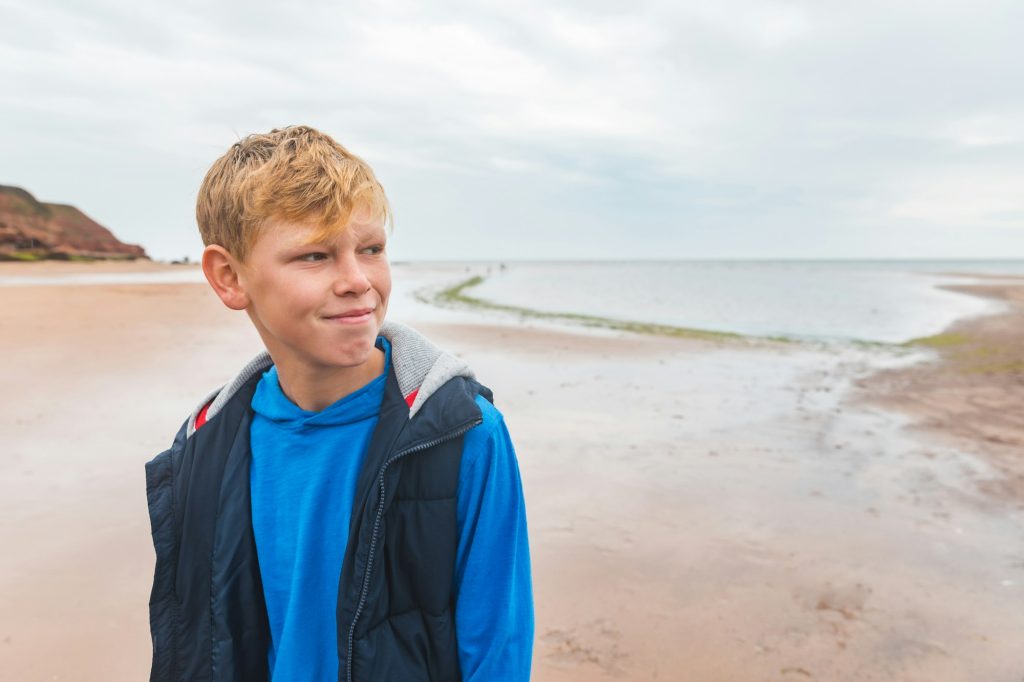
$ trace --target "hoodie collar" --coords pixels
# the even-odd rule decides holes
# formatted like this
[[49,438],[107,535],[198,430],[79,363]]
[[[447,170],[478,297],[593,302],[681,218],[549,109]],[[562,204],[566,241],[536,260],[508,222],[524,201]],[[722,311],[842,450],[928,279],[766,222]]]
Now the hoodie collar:
[[[390,342],[392,367],[403,397],[408,398],[415,393],[409,409],[409,419],[413,418],[430,396],[450,379],[456,376],[474,377],[473,372],[464,361],[441,350],[426,338],[412,328],[396,322],[384,321],[379,334]],[[196,416],[206,407],[206,420],[212,419],[242,387],[272,367],[273,361],[265,350],[252,360],[225,386],[210,393],[193,411],[187,424],[187,436],[191,436],[195,431]]]
[[378,337],[376,346],[385,352],[384,371],[368,383],[320,411],[305,410],[294,403],[282,390],[276,366],[270,367],[263,375],[257,386],[251,403],[254,412],[284,428],[291,429],[324,426],[339,426],[354,423],[377,416],[383,396],[386,377],[390,367],[391,345],[384,337]]

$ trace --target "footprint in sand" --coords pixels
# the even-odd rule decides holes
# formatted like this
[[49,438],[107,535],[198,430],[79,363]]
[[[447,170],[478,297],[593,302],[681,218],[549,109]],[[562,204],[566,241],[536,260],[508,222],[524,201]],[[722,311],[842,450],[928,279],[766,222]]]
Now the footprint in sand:
[[548,630],[541,639],[545,648],[545,658],[555,663],[568,666],[594,665],[608,675],[623,675],[622,665],[627,656],[621,649],[619,643],[622,634],[602,618],[569,628]]

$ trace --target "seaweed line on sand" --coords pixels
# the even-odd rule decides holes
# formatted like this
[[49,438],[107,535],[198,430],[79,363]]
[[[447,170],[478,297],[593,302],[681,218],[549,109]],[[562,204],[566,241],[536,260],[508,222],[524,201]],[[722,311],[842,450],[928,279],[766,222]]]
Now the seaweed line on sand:
[[[634,333],[681,338],[691,338],[722,342],[761,343],[780,343],[799,346],[822,348],[826,345],[822,341],[783,336],[761,336],[714,330],[699,329],[565,312],[551,312],[498,303],[468,295],[464,292],[484,283],[485,277],[475,275],[438,291],[429,286],[419,290],[413,295],[421,302],[442,307],[459,307],[493,311],[525,317],[580,326],[603,328]],[[848,339],[843,342],[849,346],[882,349],[899,353],[925,349],[941,352],[948,348],[968,344],[973,340],[970,336],[956,332],[944,331],[930,336],[918,337],[898,343],[857,339]]]
[[[624,320],[569,312],[551,312],[493,302],[465,294],[467,290],[477,287],[485,281],[484,276],[476,275],[439,290],[427,286],[413,294],[420,302],[441,307],[464,308],[487,310],[542,320],[643,334],[681,338],[690,338],[721,342],[760,343],[779,343],[799,346],[823,348],[823,341],[783,336],[761,336],[722,331],[691,328],[645,322]],[[969,339],[960,334],[944,332],[932,336],[920,337],[897,343],[848,338],[844,343],[850,346],[881,349],[900,352],[924,349],[939,350],[946,346],[962,344]]]
[[804,343],[797,339],[775,336],[757,336],[654,324],[572,312],[551,312],[490,301],[467,295],[467,291],[481,285],[484,280],[479,274],[445,289],[433,292],[430,287],[416,292],[416,297],[422,302],[443,307],[464,307],[501,312],[558,323],[642,334],[723,342],[741,342]]

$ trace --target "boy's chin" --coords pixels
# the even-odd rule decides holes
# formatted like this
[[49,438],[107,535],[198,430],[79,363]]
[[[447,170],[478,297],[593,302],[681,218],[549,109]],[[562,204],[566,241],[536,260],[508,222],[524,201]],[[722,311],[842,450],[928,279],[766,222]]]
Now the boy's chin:
[[363,343],[352,345],[331,354],[325,359],[327,364],[331,365],[338,369],[349,368],[358,368],[363,366],[374,359],[374,354],[378,351],[375,344],[376,338],[376,334],[374,337]]

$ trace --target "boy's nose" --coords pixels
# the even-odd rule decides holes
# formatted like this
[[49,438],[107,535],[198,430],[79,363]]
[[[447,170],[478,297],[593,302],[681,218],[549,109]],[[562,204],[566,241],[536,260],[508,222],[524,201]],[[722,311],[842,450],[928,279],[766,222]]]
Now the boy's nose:
[[334,293],[339,296],[352,295],[362,295],[371,288],[371,283],[356,257],[353,255],[339,259],[336,276],[334,282]]

